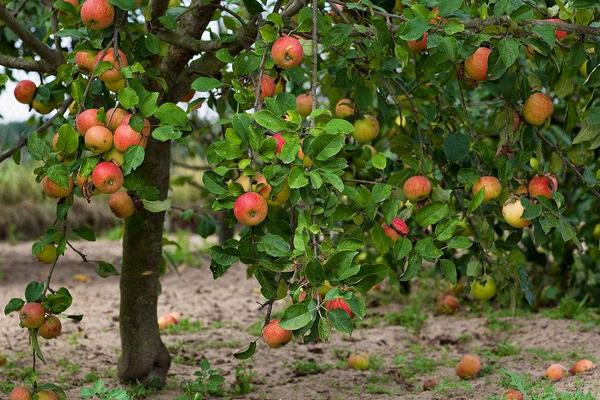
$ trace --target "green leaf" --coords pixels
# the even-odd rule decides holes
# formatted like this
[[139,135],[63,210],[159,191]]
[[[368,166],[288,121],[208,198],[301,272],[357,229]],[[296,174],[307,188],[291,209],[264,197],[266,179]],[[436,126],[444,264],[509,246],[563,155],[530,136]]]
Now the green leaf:
[[533,26],[533,32],[541,38],[552,48],[554,48],[556,39],[555,34],[555,30],[553,26],[549,24],[545,25],[539,26]]
[[373,200],[375,203],[379,203],[384,201],[389,198],[392,192],[392,186],[387,184],[379,183],[378,183],[373,186],[372,192]]
[[61,313],[65,311],[72,305],[73,299],[69,291],[66,288],[62,287],[55,292],[48,295],[44,303],[44,304],[52,313],[57,314]]
[[400,36],[401,39],[408,40],[416,40],[420,39],[423,35],[429,28],[428,22],[421,19],[417,17],[410,20],[408,22],[405,26],[405,28]]
[[246,8],[251,15],[256,15],[260,14],[263,10],[263,8],[260,3],[256,0],[243,0],[243,3]]
[[154,115],[161,121],[161,125],[171,125],[175,127],[187,127],[189,123],[187,113],[175,104],[171,103],[163,103]]
[[36,160],[42,160],[45,156],[49,154],[51,150],[51,148],[48,143],[41,138],[39,134],[33,132],[27,139],[27,149],[32,158]]
[[50,180],[58,185],[63,188],[69,188],[69,172],[66,166],[62,164],[56,164],[47,169],[47,176]]
[[433,241],[432,237],[427,237],[416,242],[415,249],[416,253],[422,257],[430,260],[438,258],[442,256],[443,252],[437,248]]
[[465,28],[463,24],[457,20],[449,20],[444,26],[444,32],[448,35],[453,35],[457,33],[464,32]]
[[434,224],[440,221],[446,217],[449,212],[449,208],[447,204],[436,202],[429,204],[417,211],[415,218],[418,224],[424,227]]
[[178,139],[182,137],[182,132],[176,129],[170,125],[162,126],[157,128],[152,131],[152,137],[159,141],[164,142],[170,140],[174,140]]
[[520,50],[520,44],[517,40],[510,38],[505,38],[499,41],[499,50],[500,58],[506,68],[508,68],[513,65],[516,60],[518,59]]
[[4,309],[4,315],[8,315],[13,312],[18,311],[22,308],[25,303],[25,301],[19,298],[12,298],[6,305]]
[[135,145],[128,148],[124,155],[123,174],[127,175],[136,169],[143,163],[145,156],[145,149],[141,146]]
[[287,257],[291,254],[290,249],[289,243],[280,236],[273,234],[268,234],[263,236],[257,246],[258,251],[264,252],[274,257]]
[[57,151],[60,151],[66,154],[72,154],[76,152],[79,146],[79,136],[73,127],[69,124],[64,124],[58,129],[58,134]]
[[220,81],[211,77],[199,77],[192,83],[191,88],[198,92],[208,92],[224,84]]
[[418,273],[422,265],[422,261],[420,257],[416,255],[412,255],[407,262],[407,266],[405,270],[398,276],[399,281],[409,281],[415,277]]
[[119,273],[112,264],[104,261],[98,261],[96,271],[97,275],[101,277],[102,278],[106,278],[110,276],[115,276],[119,275]]
[[350,122],[343,119],[332,119],[326,123],[323,128],[327,133],[335,135],[340,134],[349,134],[353,132],[354,126]]
[[445,154],[448,161],[455,162],[460,161],[469,156],[470,144],[470,140],[469,136],[461,133],[456,134],[449,134],[446,138],[443,145]]
[[451,284],[456,284],[457,282],[457,272],[455,264],[450,260],[444,259],[440,259],[440,268],[443,276],[450,281]]
[[282,119],[274,115],[271,111],[267,110],[262,110],[254,114],[255,121],[260,125],[269,130],[275,132],[286,130],[287,126],[286,122]]
[[387,159],[385,155],[386,154],[380,153],[376,153],[371,160],[371,163],[375,168],[384,170],[387,163]]
[[132,11],[136,10],[137,6],[135,0],[109,0],[109,3],[116,7],[121,9],[124,10]]
[[161,45],[160,40],[157,36],[151,33],[147,33],[144,39],[144,43],[147,50],[152,54],[159,54],[161,49]]
[[27,302],[35,302],[41,299],[42,296],[44,291],[44,284],[40,282],[32,281],[27,286],[25,292],[25,297]]
[[136,92],[130,87],[125,87],[120,90],[118,95],[118,99],[122,107],[126,109],[133,109],[139,102],[139,98]]
[[315,314],[315,310],[309,310],[307,303],[298,303],[292,305],[285,310],[284,314],[279,323],[280,327],[291,331],[300,329],[306,326],[312,322]]
[[352,276],[360,270],[358,265],[353,265],[354,257],[359,253],[356,251],[340,251],[330,256],[325,264],[324,268],[328,281],[340,281]]
[[399,261],[405,257],[411,252],[413,247],[412,242],[408,239],[404,237],[401,237],[394,243],[393,252],[395,259]]
[[145,209],[151,212],[156,213],[163,212],[167,210],[171,207],[171,199],[168,198],[164,200],[153,201],[142,199],[142,202]]
[[80,227],[82,228],[73,229],[73,232],[83,239],[89,241],[96,241],[95,233],[94,232],[91,228],[87,227]]
[[353,324],[351,319],[345,311],[338,309],[330,310],[328,314],[331,322],[334,328],[340,332],[350,334],[353,330]]
[[319,136],[311,143],[310,150],[310,154],[313,154],[315,159],[318,161],[325,161],[329,159],[339,153],[343,147],[345,143],[345,139],[343,135],[324,134]]
[[323,267],[319,261],[315,259],[311,259],[308,263],[305,268],[304,272],[306,277],[312,285],[317,286],[321,285],[325,280],[325,273]]
[[482,187],[477,193],[471,200],[468,207],[468,212],[472,213],[475,210],[483,203],[484,197],[484,190]]
[[149,92],[143,99],[140,105],[140,110],[143,116],[147,118],[153,115],[158,109],[157,103],[159,95],[159,92]]
[[456,236],[458,237],[454,237],[448,242],[447,247],[451,249],[466,249],[472,246],[472,242],[471,241],[468,237],[462,236]]
[[242,360],[248,359],[253,356],[256,350],[256,341],[252,341],[246,349],[238,351],[232,355],[237,359]]
[[294,166],[291,171],[288,180],[289,187],[292,189],[296,189],[304,187],[308,185],[309,181],[305,174],[304,169],[298,166]]

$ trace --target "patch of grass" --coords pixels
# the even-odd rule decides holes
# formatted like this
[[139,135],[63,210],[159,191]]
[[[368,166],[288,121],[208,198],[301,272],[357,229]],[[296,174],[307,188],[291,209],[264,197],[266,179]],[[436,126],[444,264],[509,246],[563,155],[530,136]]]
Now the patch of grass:
[[562,353],[555,351],[550,350],[546,348],[538,347],[533,347],[531,348],[527,348],[526,351],[531,354],[540,359],[546,361],[551,361],[556,362],[560,361],[565,358]]
[[486,321],[485,326],[492,331],[497,332],[508,332],[514,330],[514,324],[510,322],[495,316],[489,316]]
[[415,304],[411,304],[399,311],[386,313],[383,318],[388,325],[399,325],[407,328],[416,333],[420,332],[424,324],[427,319],[427,315],[422,306]]
[[194,321],[192,322],[186,319],[182,319],[176,324],[168,326],[164,331],[168,334],[178,335],[179,334],[187,334],[196,333],[200,332],[203,328],[201,321]]
[[410,359],[405,355],[397,355],[394,359],[394,364],[399,367],[399,373],[402,378],[408,381],[419,375],[429,374],[438,368],[439,362],[422,354],[416,354]]
[[372,374],[367,379],[366,392],[372,394],[384,394],[391,395],[395,393],[388,387],[392,382],[392,380],[390,376],[386,374],[376,375],[378,374]]
[[451,395],[455,396],[459,393],[469,393],[473,392],[474,388],[470,382],[466,381],[445,378],[439,381],[439,382],[433,390],[434,393],[446,396],[450,396]]
[[505,357],[517,355],[521,352],[520,351],[516,346],[509,342],[504,341],[504,342],[497,343],[492,351],[492,352],[499,357]]
[[333,369],[333,365],[326,363],[319,363],[313,360],[299,360],[294,362],[291,366],[294,372],[298,376],[302,376],[315,374],[319,374],[326,371]]
[[[503,369],[501,370],[502,376],[500,383],[501,387],[516,389],[528,397],[525,398],[532,400],[593,400],[597,398],[593,395],[579,390],[568,393],[558,391],[553,384],[545,380],[535,380],[530,376],[525,374],[521,374]],[[487,399],[492,400],[500,399],[502,397],[496,396],[492,396]]]

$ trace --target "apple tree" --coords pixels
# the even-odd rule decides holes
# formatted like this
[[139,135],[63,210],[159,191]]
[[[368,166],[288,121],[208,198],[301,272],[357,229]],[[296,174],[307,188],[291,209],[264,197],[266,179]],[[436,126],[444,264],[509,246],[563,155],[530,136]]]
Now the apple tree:
[[[38,2],[1,2],[2,48],[0,59],[7,79],[15,79],[14,69],[39,73],[41,84],[21,80],[15,90],[15,98],[41,114],[54,113],[0,156],[18,163],[24,148],[40,166],[34,171],[46,195],[57,199],[56,222],[33,247],[33,255],[52,266],[47,281],[28,284],[24,299],[11,299],[4,312],[18,311],[30,337],[35,357],[43,358],[36,341],[56,335],[56,315],[66,313],[72,301],[68,289],[52,287],[52,274],[67,246],[80,255],[83,261],[96,263],[100,276],[120,275],[120,329],[122,348],[118,371],[121,381],[163,385],[171,360],[159,335],[156,310],[163,253],[164,212],[195,213],[173,207],[169,199],[171,148],[202,149],[208,169],[202,175],[203,188],[212,194],[209,208],[240,229],[237,235],[210,249],[212,274],[218,278],[234,265],[245,264],[266,298],[263,341],[276,348],[296,337],[303,342],[326,341],[333,330],[351,334],[354,322],[367,314],[363,294],[388,277],[405,283],[422,274],[433,274],[455,285],[460,278],[469,282],[473,299],[488,300],[493,297],[535,304],[544,283],[538,270],[551,263],[581,287],[592,286],[597,264],[597,219],[590,211],[599,197],[596,174],[600,108],[594,95],[599,82],[597,49],[599,5],[587,0],[562,2],[430,0],[374,1],[238,1],[192,0],[181,3],[167,0],[60,0]],[[115,214],[124,219],[123,255],[119,273],[109,262],[89,259],[69,241],[75,236],[94,241],[91,229],[71,229],[65,221],[74,198],[104,195]],[[194,130],[198,106],[219,114],[210,124]],[[271,320],[272,305],[290,297],[281,320]],[[244,359],[256,351],[256,340],[235,356]],[[58,386],[37,386],[33,389],[60,392]]]

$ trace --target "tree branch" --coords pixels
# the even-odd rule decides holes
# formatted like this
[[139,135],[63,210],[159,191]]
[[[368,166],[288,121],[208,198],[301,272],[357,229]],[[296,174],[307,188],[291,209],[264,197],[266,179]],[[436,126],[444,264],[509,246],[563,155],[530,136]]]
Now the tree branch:
[[150,30],[153,31],[153,28],[158,29],[161,25],[158,19],[164,15],[168,9],[169,0],[152,0],[150,5],[151,11],[150,26]]
[[52,68],[47,62],[43,61],[29,60],[8,55],[0,54],[0,65],[9,68],[21,69],[21,70],[37,72],[44,73],[50,73],[55,71],[55,68]]
[[36,37],[18,22],[18,21],[13,15],[5,6],[0,4],[0,18],[23,42],[25,46],[30,48],[47,62],[52,70],[56,70],[64,61],[63,55],[60,51],[56,51],[52,49]]
[[175,46],[197,53],[211,51],[215,51],[221,48],[221,44],[217,41],[205,41],[191,38],[174,31],[162,30],[155,34],[163,41]]

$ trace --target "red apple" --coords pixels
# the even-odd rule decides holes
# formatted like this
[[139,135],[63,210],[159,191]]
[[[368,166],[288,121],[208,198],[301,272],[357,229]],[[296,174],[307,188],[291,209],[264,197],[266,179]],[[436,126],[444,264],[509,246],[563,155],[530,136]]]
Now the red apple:
[[271,76],[263,74],[261,81],[261,100],[265,99],[265,98],[274,96],[275,94],[276,89],[276,85],[275,81]]
[[17,386],[11,391],[10,395],[9,400],[30,400],[32,399],[30,391],[24,387]]
[[59,336],[61,332],[62,326],[60,320],[55,316],[51,315],[46,317],[44,321],[38,329],[39,335],[45,339],[53,339]]
[[117,192],[122,186],[124,182],[124,177],[122,171],[118,166],[111,162],[104,161],[97,164],[92,173],[91,178],[94,185],[97,190],[102,193],[111,194]]
[[136,210],[135,204],[133,200],[129,194],[125,191],[119,191],[112,194],[109,201],[109,206],[114,215],[119,218],[125,219],[134,214]]
[[541,196],[550,199],[552,198],[552,193],[556,191],[558,186],[557,181],[555,177],[551,175],[535,175],[530,181],[528,186],[529,196],[534,197]]
[[465,379],[471,379],[478,375],[481,369],[481,361],[477,355],[467,354],[460,360],[456,367],[456,373],[460,378]]
[[128,148],[135,145],[140,145],[142,138],[142,134],[134,130],[130,125],[126,124],[122,124],[115,130],[114,135],[114,146],[118,151],[123,152],[127,151]]
[[422,37],[418,40],[408,40],[407,44],[411,51],[417,53],[427,49],[428,32],[425,32]]
[[77,131],[80,135],[84,136],[88,129],[94,126],[105,126],[102,122],[98,120],[98,109],[93,108],[89,109],[83,111],[77,115],[75,123]]
[[15,98],[19,102],[27,105],[31,104],[35,96],[37,90],[37,86],[33,81],[29,80],[22,80],[15,86],[14,93]]
[[95,65],[101,61],[110,62],[113,66],[110,70],[105,71],[100,74],[100,79],[105,82],[110,83],[115,83],[123,79],[123,77],[120,71],[121,67],[124,67],[128,65],[127,57],[126,57],[125,53],[120,50],[118,52],[118,60],[113,48],[112,47],[104,51],[100,51],[96,56],[95,61]]
[[268,204],[264,197],[257,193],[253,192],[248,192],[239,196],[234,203],[233,210],[235,216],[238,222],[244,225],[253,226],[260,224],[266,217],[268,212]]
[[272,138],[275,140],[277,145],[276,149],[276,153],[278,156],[281,152],[286,142],[281,133],[275,133]]
[[124,109],[117,107],[115,108],[111,108],[106,111],[106,125],[110,130],[114,132],[123,122],[126,117],[128,122],[131,114]]
[[271,54],[272,58],[276,65],[283,69],[289,69],[298,65],[302,62],[303,54],[303,48],[300,42],[295,38],[288,36],[283,36],[276,40],[272,45]]
[[563,378],[565,370],[566,370],[565,367],[559,364],[553,364],[547,368],[545,372],[545,377],[555,382],[560,380]]
[[457,311],[460,307],[460,303],[457,297],[451,294],[445,294],[438,300],[437,307],[437,312],[444,314],[452,314]]
[[[557,30],[559,29],[555,30],[555,35],[556,39],[560,41],[561,40],[568,36],[568,32],[561,30]],[[546,21],[553,22],[559,22],[557,23],[563,22],[565,22],[560,19],[556,18],[552,18],[550,19],[546,19]]]
[[39,303],[27,303],[20,309],[20,324],[25,328],[32,329],[36,329],[40,327],[44,321],[45,317],[45,310],[43,306]]
[[342,298],[334,298],[336,299],[329,300],[325,303],[325,307],[328,311],[332,311],[338,309],[342,310],[351,318],[355,317],[349,306],[346,300]]
[[492,50],[486,47],[480,47],[464,62],[464,71],[467,76],[476,81],[484,81],[487,79],[488,63],[488,59],[490,54]]
[[312,96],[309,94],[301,94],[296,97],[296,109],[299,114],[303,117],[307,117],[312,111]]
[[264,328],[262,335],[263,339],[268,346],[272,348],[277,348],[281,347],[291,341],[293,337],[293,332],[282,328],[279,325],[280,320],[278,319],[271,320]]
[[339,100],[336,104],[335,111],[336,116],[340,118],[344,118],[355,115],[355,107],[351,100],[346,98],[344,98]]
[[77,51],[75,55],[75,63],[81,71],[86,72],[84,73],[90,74],[94,71],[96,64],[95,59],[98,53],[94,51]]
[[85,0],[80,11],[81,20],[88,28],[96,30],[104,29],[112,25],[113,23],[115,13],[114,8],[109,2],[108,0]]
[[85,136],[85,143],[88,149],[97,154],[101,154],[106,152],[112,148],[113,144],[113,133],[107,128],[103,126],[92,126],[86,131]]
[[413,201],[418,201],[429,197],[432,189],[431,184],[428,178],[424,176],[417,175],[409,178],[404,182],[403,189],[404,193],[408,200]]
[[391,227],[384,223],[382,226],[384,233],[394,241],[398,240],[402,236],[406,236],[410,231],[409,227],[404,220],[398,217],[396,217],[392,220]]
[[496,177],[492,176],[482,176],[473,184],[472,191],[475,196],[479,191],[483,189],[484,193],[484,201],[492,200],[500,196],[502,191],[502,187],[500,181]]
[[69,187],[65,188],[59,185],[53,181],[46,175],[42,180],[42,188],[45,194],[50,197],[59,199],[60,198],[65,198],[71,195],[73,188],[73,181],[71,177],[68,178],[69,182]]

